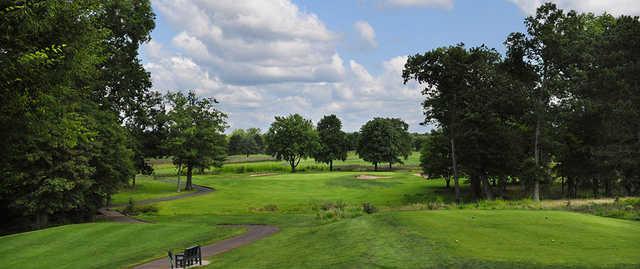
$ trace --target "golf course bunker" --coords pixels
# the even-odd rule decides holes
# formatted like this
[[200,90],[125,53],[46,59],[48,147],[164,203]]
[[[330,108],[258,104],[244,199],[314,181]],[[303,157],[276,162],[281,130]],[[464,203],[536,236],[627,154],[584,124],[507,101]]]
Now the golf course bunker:
[[258,173],[256,174],[251,174],[250,177],[258,177],[267,176],[276,175],[276,173]]
[[368,180],[381,179],[392,178],[389,176],[376,176],[363,174],[361,175],[356,176],[357,179],[364,180]]

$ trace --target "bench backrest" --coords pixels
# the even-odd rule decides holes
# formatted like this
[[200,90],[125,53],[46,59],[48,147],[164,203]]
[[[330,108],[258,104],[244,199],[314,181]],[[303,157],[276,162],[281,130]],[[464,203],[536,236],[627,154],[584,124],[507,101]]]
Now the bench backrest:
[[185,250],[184,254],[187,259],[194,257],[199,257],[200,255],[200,246],[193,246],[195,247],[190,247],[186,249]]

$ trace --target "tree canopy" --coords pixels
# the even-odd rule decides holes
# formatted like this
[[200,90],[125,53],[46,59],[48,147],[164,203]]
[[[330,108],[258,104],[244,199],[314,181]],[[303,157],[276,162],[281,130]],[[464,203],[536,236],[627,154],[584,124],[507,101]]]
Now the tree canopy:
[[293,173],[298,165],[302,159],[312,156],[320,146],[318,140],[318,134],[310,120],[304,119],[300,114],[294,114],[284,117],[276,116],[268,131],[265,136],[266,142],[267,152],[279,160],[286,160],[289,164]]
[[167,152],[173,159],[174,164],[178,167],[179,173],[186,167],[186,179],[185,190],[192,190],[192,176],[194,168],[207,169],[212,166],[217,167],[221,166],[226,156],[226,140],[223,133],[227,126],[226,121],[227,115],[213,107],[215,103],[211,98],[198,98],[193,91],[186,94],[181,92],[167,93],[166,97],[166,101],[171,108],[167,114],[168,121],[167,125],[168,129]]
[[411,137],[408,131],[408,124],[401,120],[396,118],[374,118],[363,125],[360,130],[357,153],[364,160],[374,164],[374,169],[377,170],[379,163],[388,163],[390,168],[395,163],[403,163],[402,159],[406,159],[411,152],[412,146]]
[[318,150],[314,154],[315,161],[329,164],[330,171],[333,171],[333,160],[346,160],[347,156],[348,147],[345,133],[341,130],[342,126],[340,119],[334,115],[324,116],[317,124],[317,131],[319,135],[319,146]]

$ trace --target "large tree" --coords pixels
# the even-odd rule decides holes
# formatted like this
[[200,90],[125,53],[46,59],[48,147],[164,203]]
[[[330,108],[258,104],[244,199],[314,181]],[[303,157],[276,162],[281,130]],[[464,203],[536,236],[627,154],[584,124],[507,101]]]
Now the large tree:
[[[227,126],[226,121],[227,115],[218,110],[214,107],[215,101],[210,98],[199,98],[193,91],[186,94],[180,92],[166,94],[166,101],[171,109],[168,113],[168,128],[169,138],[167,142],[167,152],[173,159],[174,164],[178,167],[178,172],[180,176],[182,169],[186,169],[186,177],[185,190],[192,190],[192,176],[194,168],[206,169],[212,166],[218,167],[222,165],[226,155],[226,141],[223,133]],[[178,188],[180,183],[178,179]]]
[[329,164],[330,171],[333,171],[333,160],[346,160],[347,156],[347,147],[346,134],[341,130],[342,124],[339,118],[334,115],[329,115],[324,117],[317,123],[317,129],[319,136],[320,148],[313,154],[316,161]]
[[265,136],[266,140],[267,152],[279,160],[283,160],[287,161],[291,168],[291,172],[295,172],[297,167],[301,160],[308,157],[312,157],[314,152],[319,148],[318,135],[311,121],[303,118],[300,114],[294,114],[284,117],[276,116],[268,131]]
[[[103,67],[112,55],[108,43],[114,35],[112,30],[103,24],[102,17],[113,15],[116,11],[105,6],[107,2],[81,1],[4,1],[0,3],[0,38],[2,45],[0,52],[0,124],[11,127],[0,130],[0,172],[2,179],[0,189],[1,210],[6,219],[12,220],[2,225],[18,225],[19,230],[34,222],[38,227],[46,226],[50,221],[70,221],[92,216],[96,209],[104,205],[112,193],[133,176],[132,156],[126,131],[119,120],[119,113],[109,108],[111,104],[104,100],[95,98],[101,91],[110,87],[103,79],[107,72]],[[127,65],[126,60],[110,66]],[[121,22],[127,26],[131,22]]]
[[402,158],[406,159],[411,152],[411,138],[408,132],[408,125],[402,120],[394,118],[374,118],[363,125],[360,130],[357,153],[364,160],[374,164],[374,170],[378,170],[378,164],[383,163],[389,163],[389,168],[394,163],[402,163]]

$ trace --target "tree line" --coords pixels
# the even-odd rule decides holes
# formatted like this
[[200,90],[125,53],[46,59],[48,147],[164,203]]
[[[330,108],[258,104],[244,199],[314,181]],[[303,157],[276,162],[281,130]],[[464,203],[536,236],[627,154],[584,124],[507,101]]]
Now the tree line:
[[411,136],[408,131],[408,124],[398,118],[374,118],[363,125],[358,133],[346,133],[342,131],[342,122],[337,116],[333,115],[324,116],[315,127],[311,120],[306,119],[297,113],[282,117],[276,117],[264,137],[266,152],[277,159],[287,161],[293,173],[302,159],[313,158],[318,162],[329,165],[329,169],[333,172],[333,162],[339,160],[346,160],[348,151],[355,149],[362,159],[373,164],[375,170],[378,170],[378,165],[382,163],[388,163],[390,169],[394,163],[402,163],[410,154],[413,146]]
[[497,196],[505,196],[507,184],[518,184],[536,201],[555,182],[560,182],[563,195],[576,198],[580,189],[589,189],[592,196],[637,195],[640,191],[640,24],[638,17],[601,15],[562,10],[550,3],[538,7],[536,14],[525,19],[526,32],[511,33],[505,40],[506,53],[504,57],[495,50],[483,46],[468,48],[462,44],[439,48],[409,57],[403,72],[405,83],[413,79],[423,86],[425,122],[436,124],[438,128],[431,133],[424,146],[421,157],[424,171],[433,176],[453,177],[456,199],[460,201],[460,177],[468,178],[472,195],[476,198],[492,199]]

